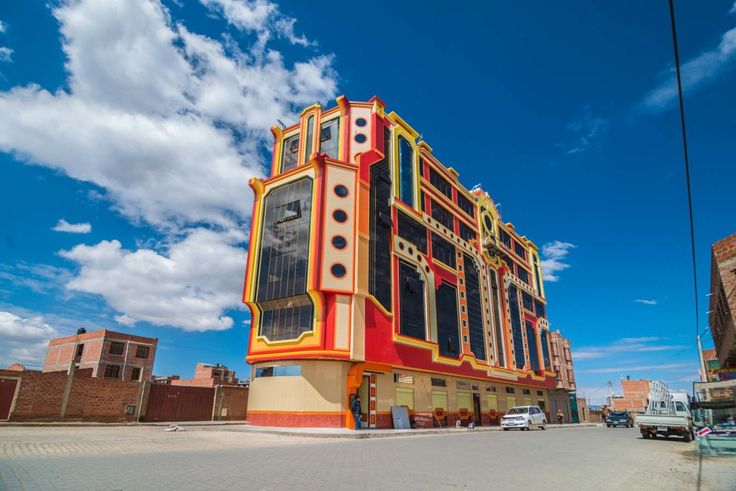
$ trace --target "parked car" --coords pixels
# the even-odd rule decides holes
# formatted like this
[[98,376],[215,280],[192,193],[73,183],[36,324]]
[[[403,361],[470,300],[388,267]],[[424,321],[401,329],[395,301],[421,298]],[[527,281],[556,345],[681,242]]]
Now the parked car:
[[508,411],[501,419],[501,425],[504,431],[507,431],[511,428],[516,428],[522,430],[531,430],[531,428],[536,426],[545,431],[547,422],[545,414],[539,406],[515,406]]
[[693,420],[691,414],[686,405],[681,401],[677,400],[669,403],[667,409],[657,414],[653,414],[647,413],[636,416],[636,424],[640,427],[641,434],[644,439],[655,438],[659,435],[667,437],[672,436],[681,436],[687,442],[692,441],[694,432]]
[[626,411],[618,411],[614,412],[610,412],[606,418],[606,423],[607,427],[615,427],[619,426],[632,427],[634,426],[634,421],[630,414]]

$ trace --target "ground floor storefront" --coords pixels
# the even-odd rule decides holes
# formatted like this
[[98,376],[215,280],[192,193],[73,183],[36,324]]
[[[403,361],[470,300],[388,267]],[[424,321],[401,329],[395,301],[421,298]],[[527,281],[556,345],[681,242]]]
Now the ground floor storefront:
[[249,398],[248,423],[252,425],[273,426],[352,427],[354,422],[350,407],[351,396],[360,395],[361,428],[394,428],[393,408],[406,406],[412,427],[452,426],[459,422],[465,426],[472,422],[475,426],[498,425],[502,416],[511,408],[518,405],[538,405],[545,413],[548,421],[553,421],[549,389],[515,383],[511,381],[470,379],[439,373],[431,373],[367,363],[356,370],[357,365],[349,362],[317,360],[302,360],[254,365]]

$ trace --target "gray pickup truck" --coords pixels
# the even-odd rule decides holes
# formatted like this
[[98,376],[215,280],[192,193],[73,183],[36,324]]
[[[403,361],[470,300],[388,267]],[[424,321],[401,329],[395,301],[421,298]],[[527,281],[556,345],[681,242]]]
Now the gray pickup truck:
[[672,436],[680,436],[687,442],[693,441],[694,433],[694,428],[691,414],[684,402],[680,401],[672,401],[668,406],[667,410],[656,413],[648,413],[637,415],[635,421],[640,430],[642,437],[646,439],[655,438],[659,435],[667,437]]

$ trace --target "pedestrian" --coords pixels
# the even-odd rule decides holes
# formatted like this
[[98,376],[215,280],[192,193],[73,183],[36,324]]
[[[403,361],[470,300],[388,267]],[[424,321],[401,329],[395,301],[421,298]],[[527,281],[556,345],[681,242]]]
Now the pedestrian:
[[355,430],[361,430],[361,408],[360,397],[357,393],[352,399],[351,406],[351,411],[353,415],[355,423]]
[[559,408],[556,414],[558,420],[558,424],[562,424],[564,419],[564,415],[562,411]]

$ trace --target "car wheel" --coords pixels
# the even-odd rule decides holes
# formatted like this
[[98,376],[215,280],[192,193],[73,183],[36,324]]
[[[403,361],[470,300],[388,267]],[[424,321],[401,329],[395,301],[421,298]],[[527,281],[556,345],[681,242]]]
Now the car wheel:
[[529,421],[527,421],[526,431],[531,431],[531,422]]
[[692,441],[692,435],[690,431],[688,430],[683,437],[685,442],[688,443]]
[[542,424],[540,428],[542,429],[540,430],[546,430],[546,424],[547,424],[546,420],[543,420]]
[[503,431],[508,431],[509,429],[510,428],[505,428],[504,426]]
[[651,438],[651,434],[647,431],[642,431],[641,434],[644,440],[645,439],[649,439]]

